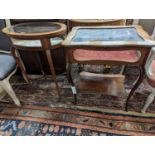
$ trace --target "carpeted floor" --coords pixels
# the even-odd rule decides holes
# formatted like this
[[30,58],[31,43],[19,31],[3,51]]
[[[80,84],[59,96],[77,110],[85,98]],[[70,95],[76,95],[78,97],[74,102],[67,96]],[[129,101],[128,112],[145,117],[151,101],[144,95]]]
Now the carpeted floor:
[[[78,92],[78,104],[76,105],[73,104],[73,99],[72,94],[65,76],[62,75],[58,77],[59,84],[61,88],[61,100],[57,97],[55,89],[52,89],[51,90],[51,86],[54,88],[54,84],[51,85],[51,79],[48,77],[45,79],[34,80],[32,86],[30,86],[23,84],[23,80],[19,80],[19,82],[14,85],[14,89],[22,104],[22,107],[19,108],[14,105],[9,97],[7,96],[2,100],[10,103],[0,102],[0,135],[69,135],[155,135],[155,103],[151,104],[146,114],[139,113],[143,105],[145,100],[150,91],[148,87],[143,84],[137,89],[135,94],[133,98],[131,99],[129,107],[129,112],[124,112],[124,104],[127,96],[121,96],[117,97],[101,94],[103,93]],[[125,82],[126,94],[128,94],[138,74],[138,71],[136,67],[131,67],[126,69],[126,80]],[[111,68],[111,72],[118,72],[120,68],[119,67],[115,68]],[[76,66],[73,70],[73,76],[77,77],[76,73]],[[95,71],[102,72],[101,68],[97,69],[95,67]],[[93,68],[86,67],[88,71]]]

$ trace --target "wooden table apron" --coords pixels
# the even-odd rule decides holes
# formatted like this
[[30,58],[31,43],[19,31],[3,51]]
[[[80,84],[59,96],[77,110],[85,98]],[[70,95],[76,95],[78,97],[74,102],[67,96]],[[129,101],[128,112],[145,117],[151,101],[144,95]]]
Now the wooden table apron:
[[58,96],[60,96],[60,92],[59,87],[57,82],[56,77],[55,71],[52,58],[51,51],[52,49],[57,48],[61,46],[61,44],[56,45],[52,46],[50,40],[50,38],[54,37],[58,37],[64,35],[66,32],[66,25],[59,23],[53,23],[56,24],[61,25],[61,29],[54,32],[53,33],[49,31],[49,32],[35,34],[35,33],[26,34],[22,34],[13,32],[9,32],[8,28],[4,28],[2,31],[7,34],[10,38],[22,40],[40,40],[41,42],[41,47],[30,47],[20,46],[13,44],[11,48],[12,55],[15,57],[16,61],[20,68],[24,77],[29,84],[30,82],[30,81],[25,69],[25,68],[19,57],[18,50],[32,51],[33,50],[35,52],[39,50],[44,50],[46,53],[47,58],[51,72],[52,76],[52,78],[54,81],[56,85],[56,89],[58,94]]
[[[132,44],[128,45],[107,46],[101,45],[103,46],[98,46],[94,45],[94,47],[91,43],[91,47],[89,44],[85,45],[83,44],[75,45],[75,44],[73,45],[69,43],[72,38],[72,35],[70,34],[76,34],[74,33],[76,29],[80,28],[82,27],[78,27],[78,28],[73,29],[68,36],[68,38],[64,41],[63,45],[65,46],[66,59],[67,65],[67,71],[68,79],[72,86],[73,87],[75,88],[72,78],[71,73],[71,64],[74,63],[88,64],[95,65],[109,65],[113,66],[120,65],[134,65],[138,66],[139,70],[139,76],[136,81],[128,96],[126,101],[125,110],[128,111],[128,107],[129,101],[134,92],[142,82],[145,76],[145,66],[147,59],[152,47],[151,46],[141,45],[139,47],[138,43],[137,45]],[[132,49],[140,51],[141,55],[139,60],[136,62],[127,62],[119,61],[99,60],[83,61],[79,61],[75,60],[73,56],[73,51],[76,49],[82,49],[93,50],[110,51],[114,51],[134,50]],[[144,32],[146,31],[143,31],[143,34],[148,40],[149,36],[145,33]],[[76,93],[73,93],[75,101],[76,103],[77,99]]]

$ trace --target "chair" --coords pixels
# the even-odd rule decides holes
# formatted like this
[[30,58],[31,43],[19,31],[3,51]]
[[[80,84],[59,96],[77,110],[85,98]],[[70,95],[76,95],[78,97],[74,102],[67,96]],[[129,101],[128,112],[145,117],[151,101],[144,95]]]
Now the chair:
[[148,58],[147,64],[146,64],[145,68],[146,74],[146,78],[144,82],[146,83],[144,84],[148,84],[151,90],[151,92],[149,96],[147,98],[145,102],[144,106],[141,111],[143,113],[145,113],[148,108],[153,101],[155,97],[155,48],[153,48],[151,53],[149,57]]
[[[143,113],[145,113],[148,108],[153,101],[155,97],[155,48],[152,48],[152,51],[151,51],[149,56],[147,60],[147,62],[145,66],[146,78],[144,82],[146,84],[148,84],[149,88],[150,86],[151,91],[150,95],[147,98],[145,102],[144,106],[141,111]],[[153,32],[151,37],[155,40],[155,28],[154,26]]]
[[9,95],[13,100],[14,102],[17,106],[21,106],[20,102],[15,93],[12,87],[9,82],[9,80],[11,77],[16,71],[17,67],[16,62],[12,55],[10,55],[10,53],[6,51],[0,50],[0,85]]

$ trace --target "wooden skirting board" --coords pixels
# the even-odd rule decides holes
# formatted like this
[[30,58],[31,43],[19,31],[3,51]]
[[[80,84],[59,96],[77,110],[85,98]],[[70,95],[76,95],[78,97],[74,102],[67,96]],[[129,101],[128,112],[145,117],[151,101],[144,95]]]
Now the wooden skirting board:
[[121,74],[100,74],[85,72],[81,72],[80,75],[80,80],[78,84],[78,89],[81,90],[92,91],[103,92],[105,94],[117,96],[120,95],[124,95],[125,93],[124,82],[125,76]]

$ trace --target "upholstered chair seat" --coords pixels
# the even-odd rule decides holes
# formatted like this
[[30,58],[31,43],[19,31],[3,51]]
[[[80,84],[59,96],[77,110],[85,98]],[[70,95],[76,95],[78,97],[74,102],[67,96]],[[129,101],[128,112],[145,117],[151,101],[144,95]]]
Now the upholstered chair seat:
[[15,72],[17,68],[16,66],[16,62],[12,55],[9,55],[11,54],[7,51],[0,50],[0,84],[1,88],[3,88],[9,95],[13,100],[14,102],[17,106],[21,106],[20,102],[15,93],[9,81],[9,80]]
[[16,65],[16,61],[15,60],[11,55],[7,54],[0,53],[0,80],[2,80],[8,77],[13,70],[15,69]]
[[136,62],[138,61],[140,57],[140,53],[138,51],[134,50],[118,51],[105,51],[89,50],[81,49],[77,49],[73,52],[73,56],[75,60],[80,61],[88,61],[97,60],[101,60],[105,61],[103,60],[115,61],[132,62]]

